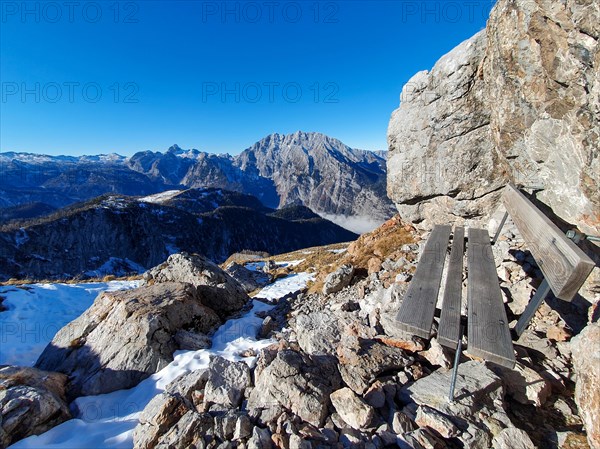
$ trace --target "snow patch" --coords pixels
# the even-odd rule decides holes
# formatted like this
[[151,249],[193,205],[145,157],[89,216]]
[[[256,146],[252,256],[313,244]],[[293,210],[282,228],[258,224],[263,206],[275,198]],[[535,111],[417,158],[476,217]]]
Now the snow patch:
[[[31,436],[12,445],[9,449],[37,449],[92,448],[99,449],[108,448],[131,449],[133,445],[133,431],[138,423],[140,413],[153,397],[163,391],[167,384],[179,376],[190,371],[208,367],[210,355],[218,355],[233,361],[243,360],[252,367],[256,362],[256,357],[241,358],[239,352],[249,349],[259,350],[273,343],[273,340],[256,340],[256,334],[263,320],[256,316],[257,312],[270,310],[273,306],[254,300],[252,309],[240,318],[229,320],[219,328],[213,336],[213,348],[196,351],[177,351],[173,361],[163,369],[131,389],[117,391],[102,395],[77,398],[72,405],[78,411],[76,419],[70,420],[38,436]],[[303,289],[308,281],[314,278],[313,274],[302,273],[288,276],[263,289],[258,295],[278,299],[288,294]]]
[[25,285],[18,287],[0,287],[0,295],[6,298],[2,304],[9,309],[0,313],[0,364],[13,364],[25,366],[32,366],[48,343],[62,327],[81,315],[93,302],[97,295],[104,291],[113,291],[134,288],[139,285],[139,281],[112,281],[107,283],[57,284],[39,284]]
[[172,198],[182,192],[182,190],[170,190],[166,191],[141,198],[137,201],[157,204],[160,204]]

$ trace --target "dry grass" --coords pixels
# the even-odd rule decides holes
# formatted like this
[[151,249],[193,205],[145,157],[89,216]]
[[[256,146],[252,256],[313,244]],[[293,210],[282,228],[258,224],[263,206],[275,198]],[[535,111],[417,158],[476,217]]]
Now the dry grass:
[[[316,279],[308,284],[309,293],[321,291],[326,275],[335,270],[345,263],[354,265],[359,276],[367,277],[370,259],[379,259],[380,263],[388,259],[396,260],[401,257],[405,257],[410,260],[414,256],[401,250],[402,246],[406,244],[415,243],[415,231],[413,227],[403,222],[397,215],[370,233],[364,234],[357,241],[309,248],[259,259],[252,259],[252,261],[262,261],[271,260],[279,262],[303,260],[297,265],[283,268],[279,268],[271,273],[277,278],[286,276],[291,273],[309,272],[316,273]],[[221,265],[225,266],[234,259],[231,258]],[[390,274],[391,279],[395,278],[395,273]]]

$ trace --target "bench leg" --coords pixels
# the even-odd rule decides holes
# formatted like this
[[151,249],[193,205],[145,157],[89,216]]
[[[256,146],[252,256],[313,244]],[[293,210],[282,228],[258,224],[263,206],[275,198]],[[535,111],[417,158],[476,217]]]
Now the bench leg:
[[456,380],[458,372],[458,368],[460,360],[460,356],[462,352],[462,347],[463,325],[460,326],[458,343],[455,355],[454,365],[452,375],[449,394],[449,402],[454,402],[454,396]]
[[544,300],[551,290],[548,283],[545,278],[540,285],[536,292],[519,319],[515,327],[516,334],[520,337],[527,327],[529,323]]
[[505,224],[508,217],[508,212],[505,212],[501,221],[491,242],[491,245],[494,245],[498,239]]

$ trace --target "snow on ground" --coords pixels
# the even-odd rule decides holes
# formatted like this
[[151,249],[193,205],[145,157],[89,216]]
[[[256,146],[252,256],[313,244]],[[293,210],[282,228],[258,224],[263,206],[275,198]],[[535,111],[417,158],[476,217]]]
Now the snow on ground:
[[172,198],[183,191],[179,190],[170,190],[159,193],[147,196],[139,199],[140,202],[145,202],[150,203],[159,204]]
[[264,299],[272,301],[281,298],[289,293],[295,292],[299,290],[309,282],[309,281],[314,280],[315,276],[313,273],[299,273],[289,275],[262,289],[255,297],[256,298]]
[[107,283],[59,284],[35,284],[29,285],[0,287],[0,295],[6,298],[2,304],[9,309],[0,313],[0,364],[16,364],[24,366],[32,366],[45,347],[52,339],[58,330],[80,315],[91,305],[98,294],[103,291],[112,291],[133,288],[138,285],[139,281],[112,281]]
[[332,253],[337,254],[341,254],[347,251],[347,248],[343,248],[339,249],[330,249],[329,251]]
[[[194,351],[177,351],[173,362],[133,388],[102,395],[78,398],[71,407],[78,412],[76,418],[68,421],[39,436],[33,436],[20,441],[10,447],[10,449],[33,449],[50,448],[54,449],[107,448],[129,449],[133,447],[133,431],[138,422],[140,413],[153,397],[163,391],[167,384],[182,374],[194,370],[208,367],[210,355],[218,355],[233,361],[243,360],[251,366],[256,362],[256,357],[240,358],[239,353],[250,348],[258,350],[271,344],[274,340],[256,340],[256,334],[263,320],[256,316],[256,312],[269,310],[273,306],[254,300],[252,309],[239,318],[229,320],[219,328],[213,336],[213,346],[209,349]],[[315,275],[305,273],[289,275],[268,286],[259,293],[259,297],[277,299],[303,288]]]

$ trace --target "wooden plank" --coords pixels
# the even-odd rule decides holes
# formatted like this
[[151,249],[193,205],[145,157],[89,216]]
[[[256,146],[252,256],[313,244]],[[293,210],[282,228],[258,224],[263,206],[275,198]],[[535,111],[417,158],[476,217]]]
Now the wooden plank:
[[436,225],[433,230],[426,244],[417,266],[415,274],[408,287],[396,319],[399,329],[424,338],[429,338],[433,321],[449,239],[452,227]]
[[461,337],[459,333],[460,329],[462,289],[464,246],[464,227],[455,227],[454,233],[444,293],[442,305],[440,322],[437,339],[440,344],[453,349],[457,349],[458,339]]
[[503,201],[512,219],[526,243],[526,247],[532,254],[557,298],[567,301],[571,301],[593,269],[595,263],[553,223],[519,191],[514,186],[509,184],[505,189],[503,195]]
[[487,230],[471,228],[468,231],[467,257],[468,271],[468,353],[476,357],[480,357],[503,366],[512,368],[515,363],[514,351],[495,264],[489,237]]

